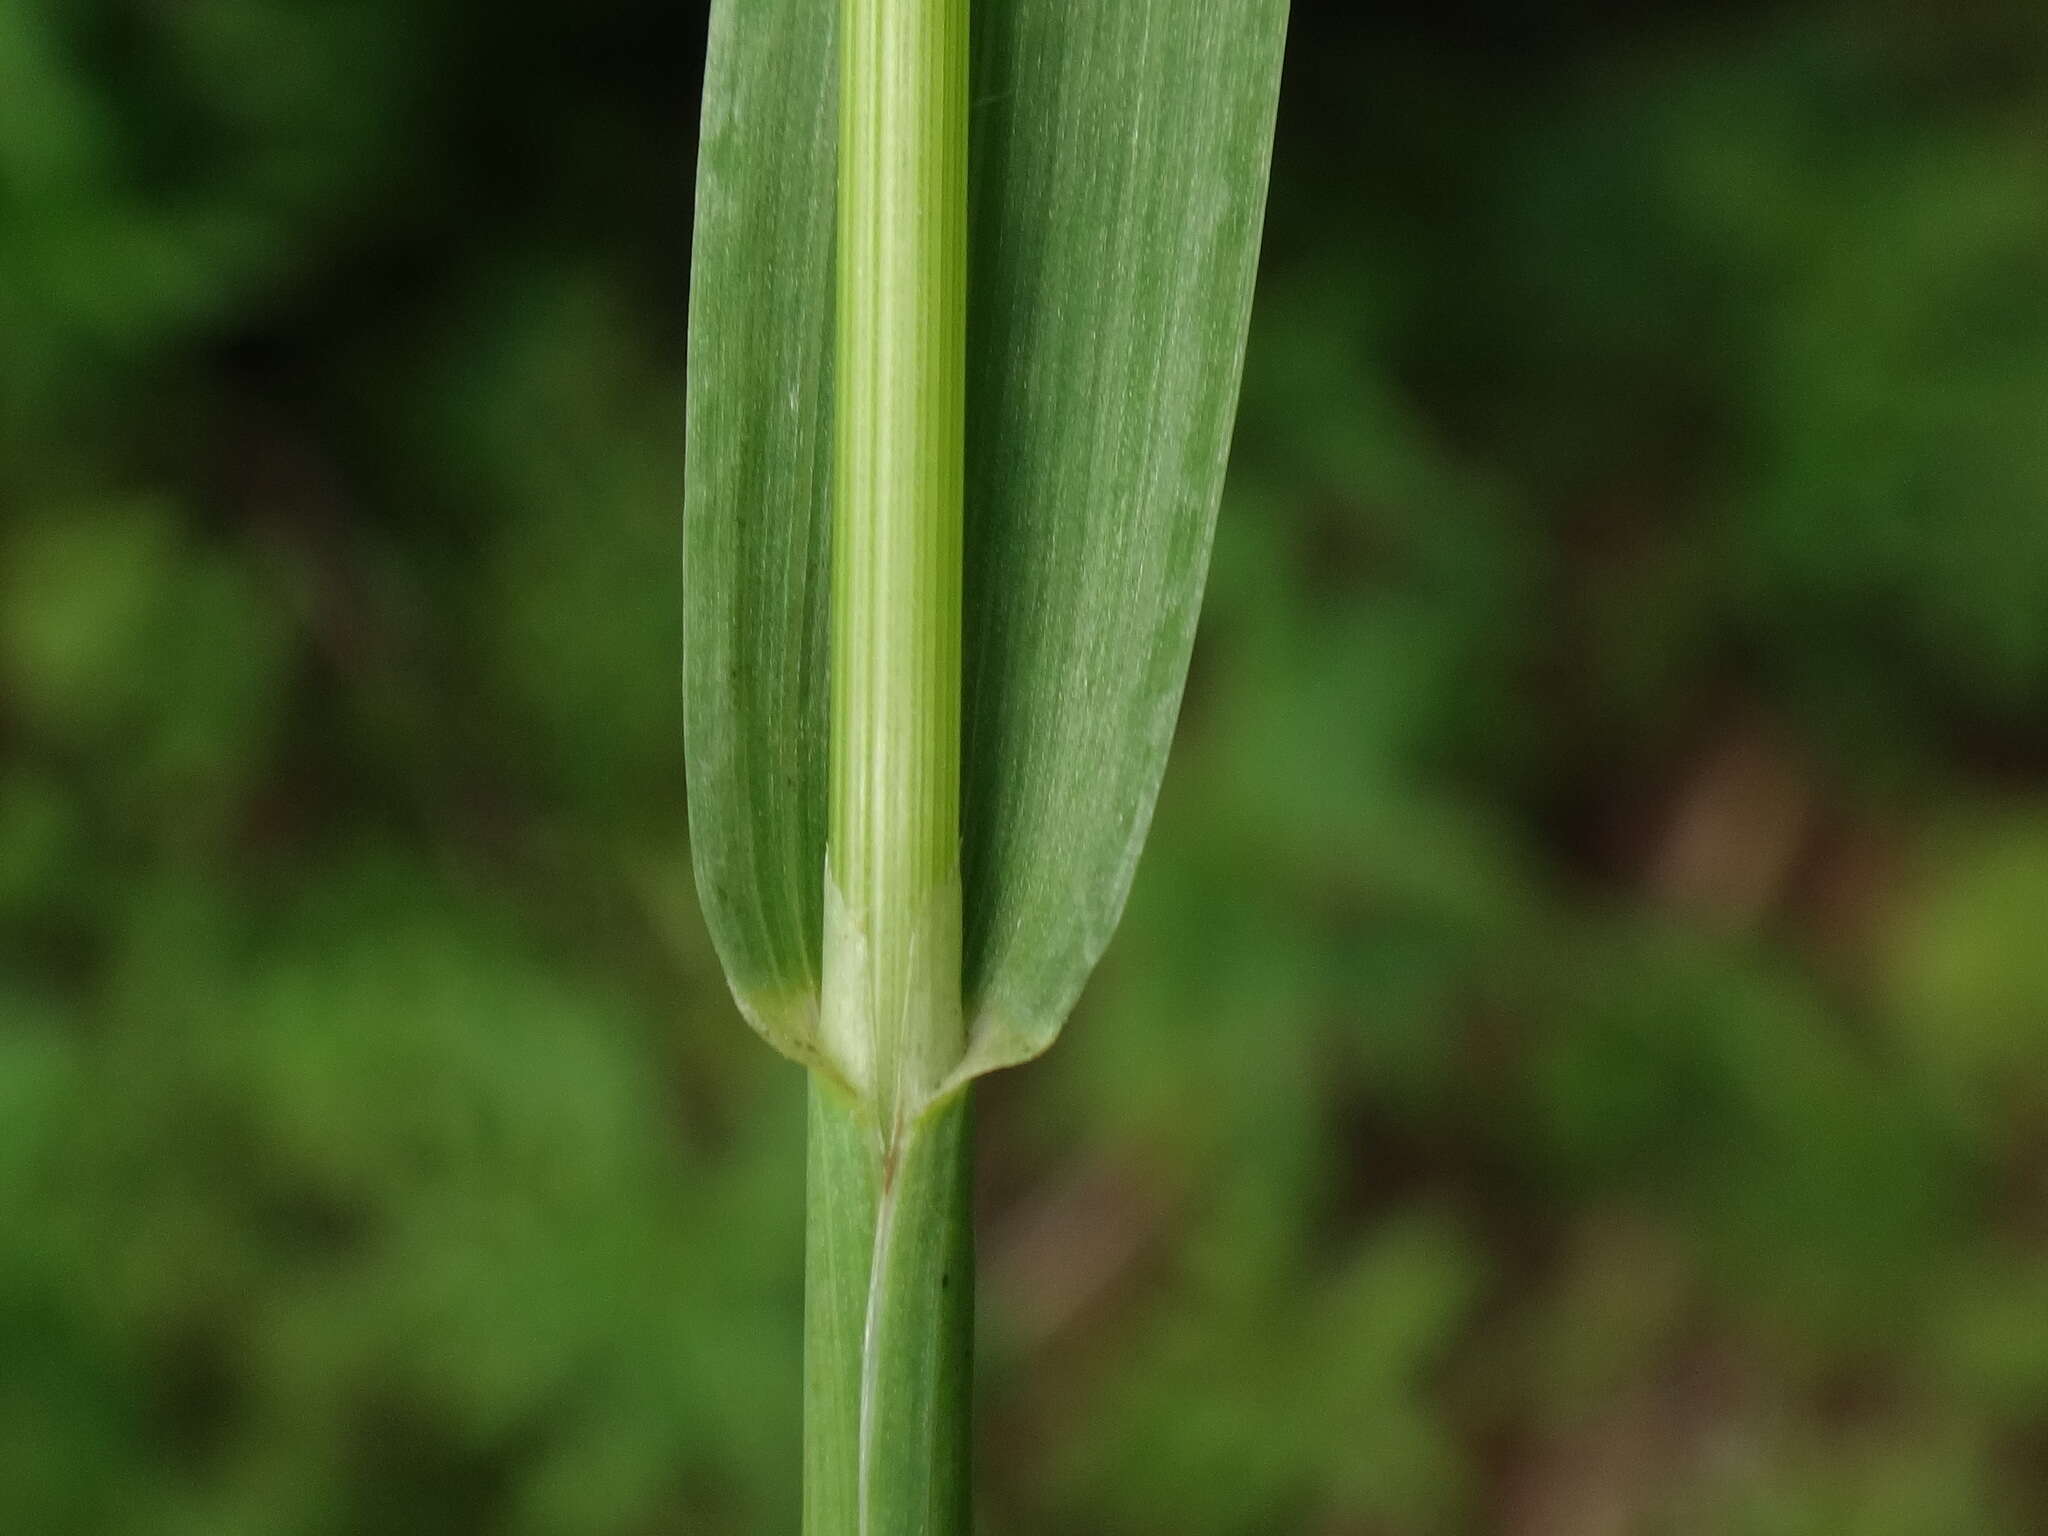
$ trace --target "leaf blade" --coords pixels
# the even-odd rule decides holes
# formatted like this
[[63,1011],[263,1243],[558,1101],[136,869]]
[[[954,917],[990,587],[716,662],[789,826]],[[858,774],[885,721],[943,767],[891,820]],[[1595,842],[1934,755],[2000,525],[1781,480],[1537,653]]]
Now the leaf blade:
[[685,744],[692,854],[707,925],[741,1011],[773,1045],[809,1065],[827,1066],[816,1045],[826,808],[828,678],[823,663],[828,619],[834,285],[833,198],[837,138],[836,5],[830,0],[723,1],[713,9],[708,40],[694,231],[688,355],[684,546]]
[[1160,0],[1120,6],[1020,0],[980,7],[974,90],[991,108],[972,122],[966,721],[963,761],[964,982],[973,1031],[963,1077],[1027,1059],[1049,1045],[1110,938],[1130,889],[1179,711],[1234,419],[1263,205],[1287,8],[1284,0]]
[[[1178,713],[1235,411],[1287,15],[1287,0],[979,0],[974,11],[962,801],[964,988],[973,1035],[953,1082],[1033,1056],[1050,1044],[1111,934],[1129,891]],[[781,1050],[830,1073],[817,1038],[825,799],[825,596],[829,563],[836,3],[830,0],[720,0],[709,53],[693,294],[686,512],[686,697],[692,836],[707,919],[742,1010]]]

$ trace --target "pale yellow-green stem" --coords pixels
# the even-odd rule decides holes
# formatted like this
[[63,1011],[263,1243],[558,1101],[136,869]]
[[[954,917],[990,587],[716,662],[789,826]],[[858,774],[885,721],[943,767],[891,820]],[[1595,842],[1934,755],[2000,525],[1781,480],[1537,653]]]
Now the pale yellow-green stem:
[[964,1091],[935,1106],[932,1092],[962,1057],[959,840],[968,0],[842,0],[830,728],[830,773],[821,1014],[822,1045],[846,1083],[813,1080],[807,1274],[805,1529],[809,1536],[964,1536],[968,1522],[967,1462],[972,1270],[968,1215],[969,1135]]
[[824,1020],[826,1043],[892,1133],[958,1060],[964,1044],[959,1004],[959,830],[963,440],[964,436],[967,0],[843,0],[838,238],[838,345],[831,651],[831,730]]

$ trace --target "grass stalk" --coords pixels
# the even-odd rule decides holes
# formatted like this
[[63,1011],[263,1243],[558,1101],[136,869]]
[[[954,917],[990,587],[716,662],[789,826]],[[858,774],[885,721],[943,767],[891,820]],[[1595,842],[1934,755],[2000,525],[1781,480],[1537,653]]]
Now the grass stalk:
[[966,1095],[935,1105],[932,1093],[962,1054],[959,843],[961,566],[966,274],[967,0],[842,0],[828,837],[820,1030],[855,1091],[816,1081],[811,1094],[807,1284],[805,1529],[812,1536],[946,1536],[966,1530],[971,1287]]
[[959,1536],[970,1528],[969,1448],[973,1275],[968,1179],[971,1129],[967,1094],[955,1095],[911,1136],[890,1178],[875,1150],[870,1120],[832,1085],[814,1076],[810,1092],[806,1295],[804,1529],[808,1536]]

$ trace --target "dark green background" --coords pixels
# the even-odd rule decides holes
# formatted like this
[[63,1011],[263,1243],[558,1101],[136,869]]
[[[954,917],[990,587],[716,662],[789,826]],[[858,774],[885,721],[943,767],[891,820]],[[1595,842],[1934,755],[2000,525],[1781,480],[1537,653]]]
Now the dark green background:
[[[983,1529],[1078,1536],[2029,1536],[2048,1525],[2048,18],[2032,3],[1445,4],[1299,6],[1242,432],[1181,739],[1124,931],[1059,1048],[982,1094]],[[11,1536],[663,1536],[795,1529],[802,1085],[738,1024],[696,915],[685,842],[678,685],[681,366],[700,8],[651,0],[0,0],[0,1526]]]

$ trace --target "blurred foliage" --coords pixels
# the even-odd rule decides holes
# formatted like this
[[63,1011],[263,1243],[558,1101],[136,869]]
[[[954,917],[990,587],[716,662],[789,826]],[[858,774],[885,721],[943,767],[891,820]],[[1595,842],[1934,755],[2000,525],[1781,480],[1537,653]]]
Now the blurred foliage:
[[[984,1479],[988,1531],[1997,1536],[2048,1527],[2048,1249],[2041,1130],[2048,1101],[2048,453],[2048,23],[2025,1],[1527,7],[1298,10],[1268,261],[1237,462],[1180,746],[1123,936],[1059,1050],[983,1094]],[[676,525],[692,90],[702,16],[644,0],[523,8],[436,0],[0,0],[0,1524],[25,1536],[767,1533],[796,1523],[800,1085],[736,1024],[694,912],[680,795]]]

